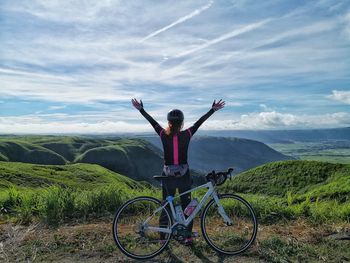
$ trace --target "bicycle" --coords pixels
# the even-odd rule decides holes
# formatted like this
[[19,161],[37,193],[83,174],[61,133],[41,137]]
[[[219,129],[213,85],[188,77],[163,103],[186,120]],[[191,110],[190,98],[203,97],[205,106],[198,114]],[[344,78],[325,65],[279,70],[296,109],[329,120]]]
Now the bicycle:
[[[191,189],[176,196],[167,196],[163,203],[154,197],[144,196],[137,197],[126,202],[118,209],[114,217],[112,230],[114,239],[119,249],[126,255],[134,259],[150,259],[160,254],[168,245],[172,237],[178,241],[182,241],[187,233],[187,227],[196,216],[204,205],[205,205],[200,217],[201,223],[201,231],[205,240],[211,248],[220,253],[227,255],[236,255],[245,251],[256,239],[258,224],[254,211],[250,204],[240,196],[233,194],[217,194],[215,186],[224,184],[227,179],[232,177],[233,168],[229,168],[226,172],[217,172],[213,171],[206,175],[207,183]],[[186,218],[180,216],[175,212],[174,199],[188,193],[203,188],[208,188],[206,193],[199,202],[190,215]],[[157,180],[162,181],[172,178],[168,176],[153,176]],[[167,219],[161,221],[165,223],[160,226],[160,214]],[[206,201],[211,197],[213,198],[208,202]],[[164,233],[162,239],[160,233]]]

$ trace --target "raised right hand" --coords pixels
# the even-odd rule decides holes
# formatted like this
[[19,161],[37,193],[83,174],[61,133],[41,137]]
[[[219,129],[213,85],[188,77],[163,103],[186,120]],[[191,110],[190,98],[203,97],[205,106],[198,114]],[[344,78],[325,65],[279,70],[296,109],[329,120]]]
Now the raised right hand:
[[141,99],[140,98],[140,102],[138,102],[136,98],[135,98],[131,100],[133,105],[137,110],[141,110],[143,107],[143,103]]
[[215,99],[212,105],[212,110],[213,108],[215,112],[216,111],[224,107],[225,103],[226,102],[221,100],[223,99],[221,99],[216,103]]

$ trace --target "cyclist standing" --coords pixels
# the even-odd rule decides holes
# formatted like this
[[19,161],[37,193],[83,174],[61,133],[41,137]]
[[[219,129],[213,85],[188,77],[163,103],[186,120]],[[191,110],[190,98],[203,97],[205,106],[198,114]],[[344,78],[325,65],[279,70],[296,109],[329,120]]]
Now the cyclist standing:
[[[188,148],[190,140],[195,133],[204,121],[208,119],[214,112],[224,107],[225,102],[220,99],[218,102],[214,101],[210,110],[198,120],[189,128],[185,130],[182,130],[183,127],[184,115],[180,109],[173,109],[167,113],[168,127],[164,129],[144,110],[142,100],[138,101],[134,98],[132,101],[133,106],[148,120],[160,137],[163,145],[164,159],[163,176],[173,176],[173,178],[167,180],[166,185],[162,184],[162,191],[163,201],[169,195],[174,196],[177,188],[180,194],[190,189],[192,183],[192,179],[190,175],[189,167],[187,161]],[[183,211],[191,200],[191,193],[181,196],[181,204]],[[192,238],[190,233],[184,241],[185,245],[189,245],[192,244]],[[188,227],[188,232],[192,233],[193,222]],[[160,219],[160,224],[167,224],[167,222],[162,222],[162,215]]]

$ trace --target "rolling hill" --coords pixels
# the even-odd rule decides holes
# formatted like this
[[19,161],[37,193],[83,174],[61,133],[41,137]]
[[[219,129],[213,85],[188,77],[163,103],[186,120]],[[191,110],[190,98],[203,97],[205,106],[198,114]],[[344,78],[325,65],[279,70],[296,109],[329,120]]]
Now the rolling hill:
[[66,162],[65,158],[57,153],[51,150],[41,146],[26,142],[17,140],[11,141],[0,141],[0,161],[20,162],[40,164],[65,164]]
[[13,186],[22,189],[36,189],[43,188],[54,185],[84,189],[93,189],[97,187],[105,187],[112,184],[117,184],[122,188],[126,188],[130,189],[137,188],[144,188],[148,186],[143,183],[137,182],[127,177],[109,170],[98,165],[92,164],[83,164],[51,165],[42,165],[14,162],[0,162],[0,189],[7,189]]
[[161,156],[152,150],[147,142],[139,140],[122,139],[119,144],[93,148],[88,150],[76,158],[76,162],[87,163],[93,163],[98,164],[111,170],[128,176],[133,179],[151,181],[153,176],[160,173],[163,162]]
[[66,136],[5,136],[0,138],[0,160],[3,161],[59,165],[69,163],[87,163],[98,164],[113,171],[123,174],[131,178],[139,180],[144,180],[152,182],[152,176],[160,173],[163,162],[158,150],[151,144],[139,139],[127,139],[118,137],[106,139],[96,139],[88,137]]
[[261,194],[270,196],[283,197],[289,193],[303,197],[327,199],[335,199],[341,202],[350,201],[350,165],[329,163],[314,161],[301,161],[284,161],[271,163],[263,165],[237,175],[233,179],[223,186],[227,191],[245,193]]
[[[152,176],[162,173],[163,157],[162,150],[158,148],[161,142],[158,137],[146,138],[107,137],[103,138],[99,137],[69,136],[2,136],[0,139],[0,160],[5,161],[44,164],[87,163],[97,164],[116,172],[137,180],[143,180],[154,183]],[[200,175],[214,169],[225,169],[230,166],[235,166],[237,172],[243,171],[261,164],[278,160],[290,159],[290,158],[275,151],[264,144],[256,141],[234,138],[199,137],[192,140],[189,150],[189,163],[196,182],[202,182]]]

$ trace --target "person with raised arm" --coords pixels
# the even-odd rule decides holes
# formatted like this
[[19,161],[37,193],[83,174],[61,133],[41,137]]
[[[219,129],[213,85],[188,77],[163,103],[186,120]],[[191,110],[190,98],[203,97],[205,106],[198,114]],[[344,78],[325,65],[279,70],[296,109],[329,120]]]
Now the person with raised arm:
[[[198,129],[214,112],[219,110],[224,107],[225,103],[221,98],[218,102],[214,100],[209,111],[200,118],[190,127],[184,130],[182,130],[184,122],[184,115],[182,111],[178,109],[173,109],[169,111],[167,115],[168,125],[165,129],[145,111],[142,100],[138,101],[135,97],[132,101],[133,106],[146,118],[160,137],[163,146],[164,160],[164,164],[162,174],[164,176],[170,176],[174,177],[166,181],[166,185],[162,184],[162,196],[164,201],[167,195],[174,196],[177,188],[180,194],[190,189],[192,184],[192,180],[187,160],[189,142]],[[181,196],[181,204],[183,211],[191,200],[191,193]],[[189,234],[184,241],[185,245],[192,245],[192,235]],[[168,223],[163,220],[163,215],[160,216],[160,224],[166,225]],[[193,222],[188,227],[188,232],[192,233]],[[161,239],[163,233],[161,233]]]

